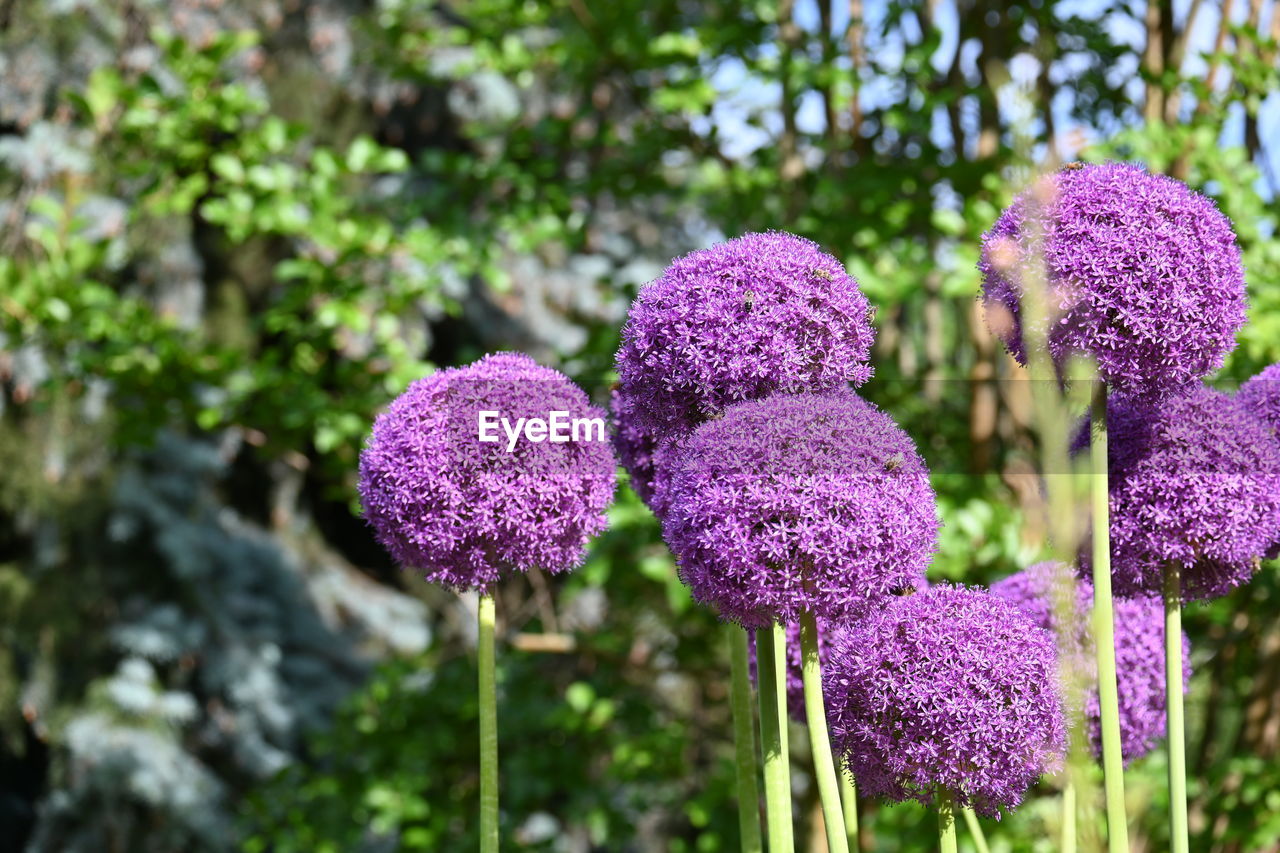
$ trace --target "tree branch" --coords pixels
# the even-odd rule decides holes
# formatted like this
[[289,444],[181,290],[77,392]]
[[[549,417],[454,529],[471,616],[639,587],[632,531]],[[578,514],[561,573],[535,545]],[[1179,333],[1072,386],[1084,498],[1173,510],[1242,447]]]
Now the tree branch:
[[826,150],[825,165],[829,171],[836,166],[839,153],[839,136],[833,89],[834,79],[829,73],[834,66],[835,60],[835,37],[832,31],[832,4],[836,0],[816,0],[820,12],[821,42],[824,72],[819,87],[824,109]]
[[1164,114],[1164,94],[1161,79],[1164,72],[1164,62],[1165,54],[1163,43],[1165,0],[1148,0],[1145,13],[1146,44],[1143,57],[1143,66],[1149,78],[1146,84],[1146,99],[1144,109],[1144,119],[1149,124],[1160,123]]
[[[1176,72],[1181,78],[1187,45],[1197,17],[1202,5],[1202,0],[1192,0],[1181,30],[1175,35],[1169,56],[1169,68]],[[1165,121],[1169,124],[1176,124],[1180,112],[1183,87],[1180,82],[1169,94],[1165,109]]]
[[852,65],[852,95],[850,108],[851,124],[850,131],[853,149],[860,154],[863,150],[863,142],[861,134],[863,116],[860,96],[862,85],[862,77],[865,61],[865,28],[863,18],[863,0],[849,0],[848,6],[850,19],[847,31],[847,37]]
[[779,6],[779,20],[781,103],[780,107],[783,123],[783,132],[779,147],[780,160],[779,177],[783,182],[792,181],[804,170],[798,152],[798,136],[796,124],[795,94],[793,86],[793,68],[796,49],[800,40],[800,30],[794,19],[794,0],[782,0]]
[[1224,51],[1234,5],[1234,0],[1223,0],[1218,26],[1214,42],[1213,53],[1205,79],[1205,87],[1210,95],[1197,103],[1197,114],[1202,115],[1207,114],[1212,106],[1211,97],[1215,87],[1217,78],[1221,65],[1219,57]]

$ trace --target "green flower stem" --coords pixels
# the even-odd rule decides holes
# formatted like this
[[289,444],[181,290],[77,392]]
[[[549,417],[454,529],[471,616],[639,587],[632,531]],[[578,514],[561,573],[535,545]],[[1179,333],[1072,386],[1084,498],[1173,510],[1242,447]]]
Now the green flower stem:
[[821,667],[818,651],[818,631],[814,615],[806,611],[800,618],[803,690],[812,757],[823,813],[828,849],[832,853],[848,853],[849,849],[841,806],[839,781],[832,757],[822,690]]
[[498,755],[495,666],[495,604],[491,594],[481,593],[478,606],[478,663],[479,677],[478,686],[480,738],[480,853],[497,853],[499,848],[498,807]]
[[1128,840],[1119,721],[1110,558],[1107,420],[1107,393],[1105,384],[1099,382],[1093,398],[1090,465],[1093,532],[1092,541],[1092,576],[1094,588],[1093,626],[1096,650],[1105,795],[1107,811],[1109,853],[1128,853]]
[[769,853],[794,853],[787,725],[785,667],[786,663],[786,639],[784,627],[775,623],[769,628],[756,631],[758,685],[764,770],[763,774],[769,845]]
[[1077,848],[1076,805],[1076,786],[1068,773],[1062,794],[1062,834],[1060,848],[1063,853],[1075,853]]
[[957,853],[958,850],[954,816],[954,805],[951,793],[941,790],[937,795],[937,804],[940,844],[941,853]]
[[[1053,326],[1052,298],[1044,252],[1044,236],[1033,213],[1026,222],[1032,262],[1026,270],[1021,307],[1035,423],[1040,440],[1040,473],[1046,498],[1046,520],[1053,559],[1067,566],[1078,559],[1082,540],[1078,508],[1086,478],[1077,477],[1077,466],[1070,453],[1071,435],[1080,405],[1088,406],[1092,382],[1082,381],[1084,364],[1071,366],[1070,380],[1064,389],[1048,348],[1047,330]],[[1091,771],[1094,764],[1093,752],[1085,734],[1084,708],[1085,680],[1073,658],[1075,645],[1087,615],[1078,613],[1074,573],[1068,572],[1054,585],[1053,610],[1069,736],[1068,762],[1064,772],[1074,801],[1093,805],[1098,795]],[[1098,849],[1094,820],[1080,825],[1064,819],[1064,851],[1075,853],[1077,830],[1082,846],[1091,853]],[[1033,206],[1047,201],[1032,193]]]
[[761,853],[763,847],[760,824],[758,775],[759,769],[756,756],[754,714],[749,676],[748,639],[746,631],[738,625],[727,624],[730,643],[731,675],[731,703],[734,729],[741,850],[745,853]]
[[1181,568],[1176,562],[1165,565],[1163,586],[1165,617],[1166,685],[1167,730],[1169,749],[1168,774],[1169,778],[1171,853],[1188,853],[1189,847],[1186,786],[1184,717],[1183,712],[1183,680],[1181,606]]
[[841,796],[846,835],[850,851],[859,851],[859,837],[857,795],[856,783],[847,769],[840,773]]
[[968,830],[976,848],[979,853],[991,853],[986,840],[984,832],[975,813],[971,808],[966,807],[962,809]]

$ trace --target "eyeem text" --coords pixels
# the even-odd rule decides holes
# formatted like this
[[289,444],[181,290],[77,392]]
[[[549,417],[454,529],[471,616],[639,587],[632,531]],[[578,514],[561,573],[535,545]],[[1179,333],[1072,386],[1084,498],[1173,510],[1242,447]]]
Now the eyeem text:
[[569,411],[550,411],[546,419],[538,418],[518,418],[514,424],[497,411],[479,411],[478,416],[478,437],[481,442],[498,442],[502,439],[499,430],[506,436],[508,453],[512,452],[521,436],[526,440],[536,443],[547,441],[555,443],[586,441],[606,441],[605,426],[603,418],[570,418]]

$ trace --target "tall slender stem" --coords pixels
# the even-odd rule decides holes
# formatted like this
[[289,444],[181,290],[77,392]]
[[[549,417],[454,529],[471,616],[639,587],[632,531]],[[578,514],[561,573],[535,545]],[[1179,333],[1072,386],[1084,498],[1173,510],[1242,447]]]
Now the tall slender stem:
[[940,791],[937,795],[936,801],[938,814],[940,845],[941,853],[957,853],[958,848],[954,816],[954,804],[950,792]]
[[769,629],[756,630],[757,664],[767,826],[770,853],[794,853],[786,703],[786,637],[784,628],[775,622]]
[[1168,775],[1169,781],[1171,848],[1172,853],[1187,853],[1189,846],[1186,790],[1185,737],[1183,710],[1183,677],[1181,611],[1181,566],[1174,561],[1165,565],[1163,583],[1165,618],[1166,692],[1167,730],[1169,749]]
[[1076,785],[1069,774],[1063,787],[1062,798],[1062,833],[1060,847],[1062,853],[1075,853],[1077,846],[1076,807]]
[[840,786],[831,752],[823,695],[821,669],[818,646],[818,631],[814,615],[806,611],[800,618],[803,690],[812,757],[823,813],[828,849],[832,853],[848,853],[849,849],[840,799]]
[[[1045,240],[1036,210],[1028,211],[1025,233],[1029,241],[1031,265],[1024,273],[1024,291],[1020,304],[1033,404],[1033,412],[1041,447],[1041,473],[1046,501],[1046,522],[1054,559],[1068,567],[1079,558],[1082,528],[1077,522],[1082,484],[1088,481],[1079,477],[1070,450],[1072,430],[1081,404],[1089,405],[1090,383],[1083,381],[1081,365],[1066,365],[1069,381],[1065,388],[1049,350],[1049,333],[1059,316],[1045,258]],[[1067,570],[1055,580],[1052,605],[1068,730],[1068,759],[1064,774],[1075,798],[1088,813],[1094,809],[1098,794],[1091,770],[1094,763],[1084,712],[1086,677],[1074,651],[1088,615],[1077,612],[1077,586],[1074,572]],[[1097,853],[1101,846],[1093,820],[1077,826],[1080,847],[1088,853]],[[1028,199],[1037,211],[1050,202],[1052,196],[1045,184],[1034,184]],[[1077,838],[1072,834],[1069,850],[1074,853]]]
[[1119,721],[1118,696],[1114,641],[1114,619],[1111,587],[1107,423],[1107,393],[1105,384],[1099,381],[1093,398],[1091,439],[1092,571],[1094,590],[1093,624],[1096,652],[1105,796],[1107,809],[1109,853],[1128,853],[1128,840]]
[[856,783],[848,769],[844,769],[840,774],[842,807],[845,821],[845,830],[849,849],[855,853],[859,850],[859,833]]
[[752,703],[748,656],[748,637],[744,628],[734,624],[727,624],[730,643],[731,675],[731,702],[734,732],[741,851],[745,853],[759,853],[763,850],[760,824],[758,775],[759,767],[756,754],[754,712]]
[[991,853],[985,837],[985,834],[973,809],[966,807],[962,809],[967,827],[978,853]]
[[480,739],[480,853],[496,853],[499,849],[498,801],[498,752],[495,665],[495,604],[491,594],[482,591],[478,606],[478,687]]

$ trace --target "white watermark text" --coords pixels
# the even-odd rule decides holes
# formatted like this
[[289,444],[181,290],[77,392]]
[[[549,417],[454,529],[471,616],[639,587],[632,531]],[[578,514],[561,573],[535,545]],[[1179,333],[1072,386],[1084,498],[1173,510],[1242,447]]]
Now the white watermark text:
[[606,440],[604,418],[571,418],[569,411],[550,411],[547,418],[518,418],[514,424],[497,411],[483,410],[478,412],[477,426],[479,442],[499,443],[505,434],[507,452],[511,454],[522,435],[525,440],[535,443],[547,441],[558,443]]

